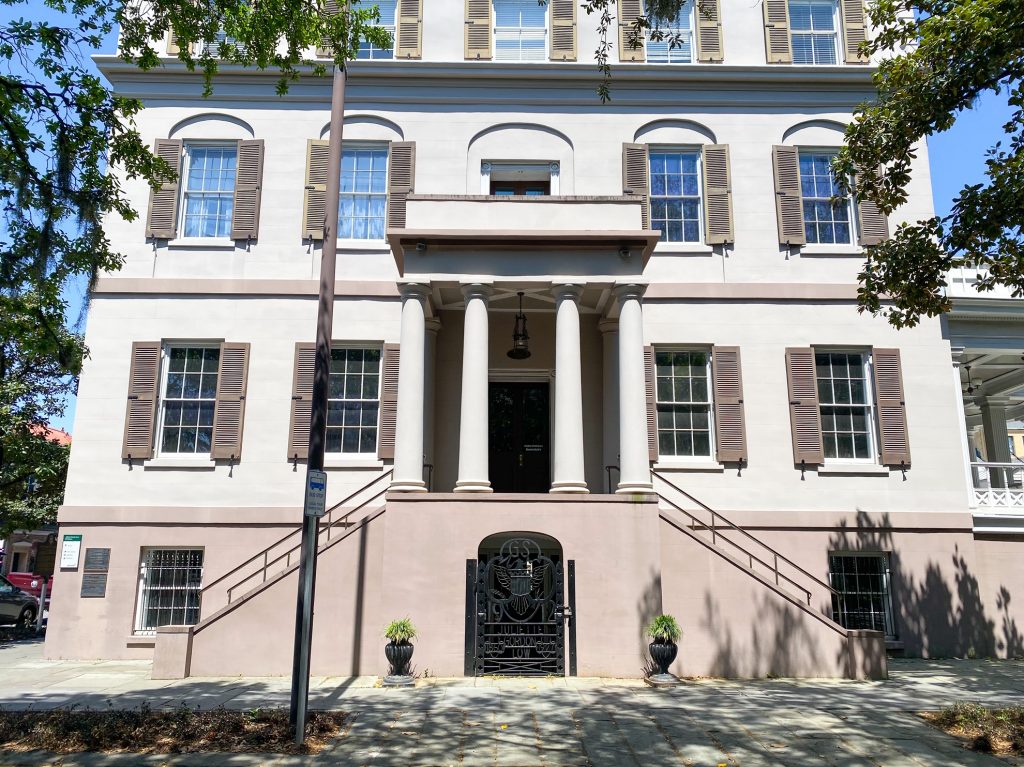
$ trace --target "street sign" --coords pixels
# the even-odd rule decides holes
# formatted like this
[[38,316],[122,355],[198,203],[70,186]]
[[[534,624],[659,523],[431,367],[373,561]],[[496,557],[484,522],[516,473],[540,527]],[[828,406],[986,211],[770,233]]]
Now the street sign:
[[304,505],[304,515],[319,518],[324,516],[326,509],[326,495],[327,475],[325,471],[311,469],[307,473],[307,481]]
[[82,541],[82,534],[69,534],[63,536],[60,560],[60,566],[62,569],[66,568],[77,569],[78,567]]

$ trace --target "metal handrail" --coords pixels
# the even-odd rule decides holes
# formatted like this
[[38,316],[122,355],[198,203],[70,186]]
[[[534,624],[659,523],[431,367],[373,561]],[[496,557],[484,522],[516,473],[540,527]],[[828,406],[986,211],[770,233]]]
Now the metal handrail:
[[[333,506],[325,513],[326,525],[320,529],[329,529],[382,494],[385,490],[378,493],[349,511],[336,522],[332,521],[333,513],[355,497],[367,490],[379,481],[392,475],[394,469],[390,469],[361,487]],[[264,567],[268,566],[267,559],[269,552],[290,538],[300,533],[302,528],[296,528],[234,568],[206,585],[200,590],[201,594],[259,559],[264,557]],[[277,557],[271,564],[276,563],[282,557]],[[290,549],[286,554],[290,553],[295,549]],[[250,578],[246,577],[241,583]]]
[[[713,543],[719,537],[747,554],[751,561],[750,569],[753,570],[752,562],[755,560],[775,573],[777,585],[780,577],[805,593],[810,604],[812,592],[779,571],[778,564],[780,560],[837,598],[841,596],[838,591],[742,528],[736,525],[722,515],[667,479],[653,469],[651,474],[711,514],[712,519],[710,528]],[[717,521],[724,523],[728,528],[741,534],[773,555],[774,566],[770,565],[735,542],[716,531]],[[709,528],[706,522],[659,493],[659,497],[704,527]]]

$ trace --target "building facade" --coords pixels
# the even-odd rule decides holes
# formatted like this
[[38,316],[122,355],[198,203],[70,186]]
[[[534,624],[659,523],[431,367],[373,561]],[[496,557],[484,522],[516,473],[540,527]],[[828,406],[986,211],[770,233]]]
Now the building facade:
[[[1020,568],[1006,566],[1020,541],[1009,528],[980,534],[974,512],[959,366],[945,323],[931,319],[903,332],[857,311],[856,291],[863,246],[883,240],[899,222],[932,215],[927,151],[919,148],[908,202],[888,221],[868,206],[839,201],[828,164],[856,105],[871,96],[874,66],[857,52],[866,27],[859,0],[718,0],[665,23],[674,41],[628,39],[641,4],[620,0],[610,35],[611,101],[600,102],[597,21],[569,0],[402,0],[378,5],[397,42],[392,50],[364,48],[348,77],[327,448],[329,511],[321,526],[312,666],[317,675],[386,672],[380,630],[390,619],[409,616],[420,629],[415,664],[432,674],[570,674],[640,676],[646,664],[645,624],[659,612],[675,614],[685,632],[674,671],[688,675],[879,676],[886,651],[928,656],[1016,654]],[[277,97],[274,76],[224,67],[211,97],[172,57],[146,74],[106,56],[97,62],[118,91],[145,101],[138,128],[180,175],[157,191],[134,179],[123,182],[145,216],[107,223],[125,266],[99,280],[92,299],[61,536],[80,535],[80,560],[59,569],[46,651],[49,657],[154,658],[154,676],[289,673],[325,194],[330,82],[305,76]]]

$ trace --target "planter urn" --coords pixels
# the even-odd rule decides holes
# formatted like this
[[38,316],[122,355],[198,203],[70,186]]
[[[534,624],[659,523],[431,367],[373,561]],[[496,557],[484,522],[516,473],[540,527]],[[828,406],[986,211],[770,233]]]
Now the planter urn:
[[657,673],[647,677],[645,681],[649,684],[656,687],[664,687],[677,685],[679,680],[673,675],[669,673],[668,669],[677,656],[678,650],[677,643],[670,641],[665,642],[654,641],[649,644],[649,651],[651,659],[657,667]]
[[414,646],[406,641],[399,643],[390,640],[385,646],[385,655],[390,665],[390,674],[384,678],[384,684],[388,686],[407,686],[412,684],[413,680],[409,672],[409,667],[414,650]]

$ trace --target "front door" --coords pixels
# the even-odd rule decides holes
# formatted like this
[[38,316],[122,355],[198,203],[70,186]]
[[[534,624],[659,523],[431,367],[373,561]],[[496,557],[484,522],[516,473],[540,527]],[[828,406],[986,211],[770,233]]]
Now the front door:
[[491,382],[490,387],[489,417],[490,421],[490,446],[489,459],[491,488],[495,492],[534,493],[547,493],[550,488],[549,411],[549,384],[545,382]]

